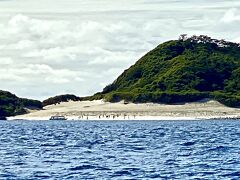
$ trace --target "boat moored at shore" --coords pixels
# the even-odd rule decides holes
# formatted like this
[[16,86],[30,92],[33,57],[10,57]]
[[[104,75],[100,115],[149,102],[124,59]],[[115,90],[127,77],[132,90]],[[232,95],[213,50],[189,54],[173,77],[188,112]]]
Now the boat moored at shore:
[[64,116],[51,116],[49,120],[66,120],[68,119]]

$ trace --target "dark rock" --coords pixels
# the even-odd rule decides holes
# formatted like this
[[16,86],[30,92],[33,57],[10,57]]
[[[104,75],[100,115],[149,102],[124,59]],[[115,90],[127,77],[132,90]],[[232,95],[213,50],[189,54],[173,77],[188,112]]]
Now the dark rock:
[[0,120],[7,120],[7,118],[5,117],[0,117]]

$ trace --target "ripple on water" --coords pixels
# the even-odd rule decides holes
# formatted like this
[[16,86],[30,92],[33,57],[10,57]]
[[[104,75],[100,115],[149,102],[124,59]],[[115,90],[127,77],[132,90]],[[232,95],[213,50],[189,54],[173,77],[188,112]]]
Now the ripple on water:
[[223,177],[236,178],[238,178],[236,177],[240,178],[240,172],[238,171],[234,171],[236,172],[233,172],[222,175]]
[[121,170],[119,171],[113,172],[115,173],[111,176],[113,177],[117,177],[121,176],[122,177],[127,176],[131,176],[132,175],[131,171],[125,170]]
[[16,121],[10,122],[2,122],[0,125],[1,130],[0,135],[0,179],[197,179],[201,178],[208,179],[240,179],[240,162],[239,158],[240,146],[240,121],[114,121],[68,121],[64,122]]
[[91,165],[79,165],[81,166],[76,166],[68,169],[71,171],[76,171],[90,169],[95,169],[98,167]]
[[187,146],[192,146],[197,143],[194,141],[187,141],[189,142],[185,142],[180,145]]

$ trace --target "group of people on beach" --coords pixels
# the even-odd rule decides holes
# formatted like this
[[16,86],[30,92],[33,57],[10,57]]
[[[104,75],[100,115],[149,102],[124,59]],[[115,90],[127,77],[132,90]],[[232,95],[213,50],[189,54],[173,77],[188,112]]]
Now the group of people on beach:
[[[130,116],[126,114],[106,114],[108,113],[104,114],[97,114],[91,115],[93,114],[88,114],[82,113],[79,117],[79,119],[87,119],[87,120],[91,117],[96,117],[93,119],[111,119],[115,120],[113,119],[119,119],[117,118],[123,117],[123,119],[130,119]],[[136,115],[133,115],[133,116],[135,120]]]

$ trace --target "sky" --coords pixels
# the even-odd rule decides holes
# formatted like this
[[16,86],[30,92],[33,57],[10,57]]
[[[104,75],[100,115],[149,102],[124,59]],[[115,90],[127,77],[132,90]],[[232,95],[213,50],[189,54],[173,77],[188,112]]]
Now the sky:
[[180,34],[197,35],[207,35],[212,37],[236,42],[240,42],[240,0],[138,0],[123,0],[119,1],[109,0],[0,0],[0,89],[9,91],[21,97],[43,100],[49,97],[67,93],[82,96],[91,95],[102,90],[107,85],[113,82],[123,71],[136,62],[139,58],[159,44],[172,39],[177,39]]

